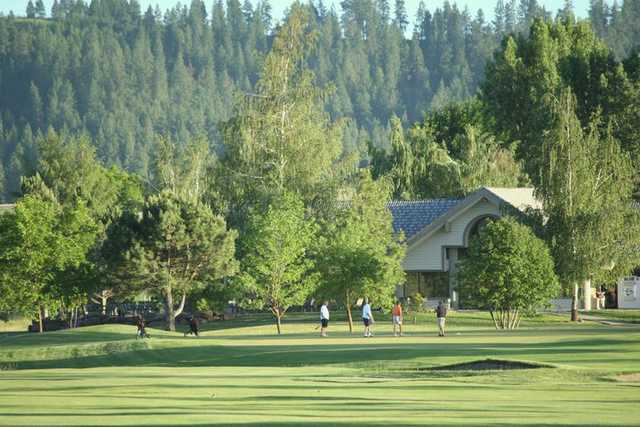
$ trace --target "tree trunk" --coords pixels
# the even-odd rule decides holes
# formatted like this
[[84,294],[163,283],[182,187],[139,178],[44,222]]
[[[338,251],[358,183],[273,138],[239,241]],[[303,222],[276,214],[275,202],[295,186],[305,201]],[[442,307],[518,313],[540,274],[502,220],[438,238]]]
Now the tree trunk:
[[280,335],[281,333],[281,313],[279,309],[275,309],[274,312],[276,319],[277,334]]
[[571,317],[571,321],[575,321],[574,322],[579,320],[578,311],[578,298],[579,286],[577,282],[575,282],[573,288],[572,302]]
[[352,314],[349,296],[347,294],[346,299],[346,308],[348,321],[349,331],[351,333],[353,333],[353,323]]
[[511,330],[515,330],[519,321],[519,311],[518,309],[514,309],[512,313],[511,320],[510,319],[509,329]]
[[39,333],[43,333],[44,331],[44,318],[43,320],[44,314],[44,310],[42,306],[40,304],[38,307],[38,311],[39,329]]
[[592,309],[591,302],[591,297],[592,293],[591,286],[591,278],[587,278],[583,283],[583,308],[585,311],[589,311]]
[[175,309],[174,314],[174,318],[178,316],[183,312],[186,301],[186,292],[183,291],[183,292],[179,306]]
[[106,315],[107,303],[108,299],[105,293],[105,291],[102,291],[101,296],[101,310],[102,316],[105,316]]
[[165,318],[166,326],[167,330],[174,332],[175,330],[175,318],[183,312],[186,301],[186,293],[187,292],[183,291],[180,303],[178,307],[174,307],[172,291],[172,287],[166,287],[165,290]]
[[492,319],[494,323],[495,329],[497,330],[499,329],[498,322],[494,313],[491,309],[490,311],[490,314]]
[[175,320],[172,291],[171,288],[165,288],[165,317],[166,327],[168,331],[175,331]]

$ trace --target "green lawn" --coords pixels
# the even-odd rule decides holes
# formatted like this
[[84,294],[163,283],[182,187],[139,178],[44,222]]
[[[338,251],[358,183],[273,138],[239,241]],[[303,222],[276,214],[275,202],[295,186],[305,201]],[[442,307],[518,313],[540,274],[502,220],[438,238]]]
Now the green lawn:
[[587,314],[592,316],[599,317],[610,320],[615,321],[622,321],[636,323],[640,323],[640,310],[628,309],[621,310],[611,309],[607,309],[605,310],[599,310],[591,311]]
[[[407,336],[398,339],[390,335],[390,323],[378,322],[375,326],[376,337],[365,339],[358,334],[348,335],[344,322],[331,323],[330,338],[318,338],[310,315],[293,315],[284,326],[284,336],[274,336],[274,327],[259,315],[231,321],[211,323],[200,338],[185,338],[181,335],[151,329],[152,339],[142,341],[133,339],[135,327],[122,325],[100,326],[38,335],[20,333],[0,334],[0,415],[0,425],[98,425],[165,426],[169,425],[312,426],[360,426],[465,425],[488,426],[532,425],[604,425],[631,426],[640,424],[640,376],[632,374],[640,372],[640,325],[612,327],[590,322],[575,325],[566,322],[565,316],[546,316],[529,321],[517,332],[496,332],[485,314],[453,314],[448,337],[438,338],[430,315],[424,315],[406,327]],[[512,371],[433,371],[428,368],[489,358],[534,362],[550,365],[546,368]]]

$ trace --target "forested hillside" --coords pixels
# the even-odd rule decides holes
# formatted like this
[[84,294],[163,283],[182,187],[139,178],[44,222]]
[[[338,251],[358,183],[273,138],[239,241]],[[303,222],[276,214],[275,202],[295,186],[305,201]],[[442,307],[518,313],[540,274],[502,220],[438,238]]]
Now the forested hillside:
[[[20,189],[20,176],[34,174],[37,156],[34,139],[50,127],[74,133],[85,132],[90,136],[101,160],[147,176],[153,144],[158,135],[168,135],[175,143],[183,143],[195,136],[206,136],[214,150],[219,150],[219,124],[230,118],[240,93],[252,93],[275,29],[268,2],[217,1],[208,4],[201,0],[166,11],[149,9],[143,12],[135,0],[56,1],[51,11],[44,12],[41,2],[29,3],[25,17],[8,16],[0,18],[0,131],[1,153],[0,192],[4,200],[13,200]],[[537,15],[547,19],[571,15],[571,2],[561,11],[546,11],[534,0],[497,0],[494,21],[488,22],[483,11],[462,10],[453,3],[445,2],[433,12],[421,5],[416,17],[408,17],[402,0],[343,0],[341,14],[324,6],[321,0],[309,6],[316,37],[307,60],[319,86],[330,89],[325,108],[333,120],[347,119],[342,138],[345,149],[366,158],[368,142],[379,148],[390,148],[390,121],[394,115],[400,118],[404,127],[422,119],[424,112],[473,96],[484,79],[485,66],[507,33],[526,33]],[[603,0],[593,0],[590,14],[594,31],[605,40],[619,59],[627,57],[632,47],[640,42],[640,0],[609,5]],[[410,20],[415,23],[412,35],[406,30]]]

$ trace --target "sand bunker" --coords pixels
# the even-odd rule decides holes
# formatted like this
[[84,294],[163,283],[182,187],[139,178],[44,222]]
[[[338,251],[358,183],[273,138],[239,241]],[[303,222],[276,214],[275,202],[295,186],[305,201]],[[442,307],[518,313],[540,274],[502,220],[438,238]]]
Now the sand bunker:
[[516,361],[491,359],[481,360],[461,363],[457,364],[434,367],[430,370],[442,370],[453,371],[455,370],[468,371],[505,370],[527,369],[548,368],[553,366],[548,365]]

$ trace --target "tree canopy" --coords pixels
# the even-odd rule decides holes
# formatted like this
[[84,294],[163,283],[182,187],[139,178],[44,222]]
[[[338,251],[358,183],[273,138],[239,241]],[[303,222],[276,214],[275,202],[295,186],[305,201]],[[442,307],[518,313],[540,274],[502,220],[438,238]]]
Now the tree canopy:
[[96,226],[83,202],[73,206],[62,206],[52,200],[46,200],[32,194],[20,200],[13,211],[0,215],[0,289],[3,296],[0,309],[15,311],[37,316],[41,333],[44,329],[43,324],[45,308],[58,308],[64,296],[69,296],[70,289],[60,278],[59,274],[68,269],[79,266],[85,261],[89,250],[95,242],[95,230]]
[[[234,105],[238,96],[257,93],[262,68],[279,27],[272,17],[268,1],[247,2],[194,0],[164,11],[153,7],[142,11],[138,2],[107,0],[57,2],[46,18],[42,0],[36,0],[29,9],[29,19],[14,16],[0,18],[0,140],[5,200],[14,201],[20,191],[19,176],[30,174],[37,152],[31,139],[53,127],[57,131],[86,132],[104,166],[116,165],[147,178],[157,135],[169,136],[178,146],[203,135],[219,151],[224,139],[217,125],[235,116]],[[536,0],[496,1],[496,16],[492,23],[486,20],[487,12],[466,10],[451,2],[419,7],[415,16],[407,16],[403,2],[344,1],[339,12],[316,3],[305,6],[310,33],[316,34],[308,45],[304,65],[313,72],[313,82],[320,88],[334,88],[323,100],[323,108],[332,121],[345,121],[340,143],[345,152],[353,152],[365,160],[367,140],[379,148],[389,149],[390,120],[394,115],[402,119],[405,127],[422,119],[424,113],[473,96],[485,78],[485,67],[504,36],[511,33],[520,56],[524,55],[524,41],[536,16],[551,22],[553,16]],[[588,92],[606,94],[615,91],[623,96],[627,88],[619,85],[617,62],[629,57],[637,41],[638,8],[630,0],[619,5],[591,4],[591,27],[612,49],[612,56],[599,47],[597,54],[587,54],[594,46],[604,46],[586,33],[590,24],[582,24],[576,31],[568,24],[556,32],[562,33],[560,75],[579,74],[582,87],[597,88],[601,69],[606,71],[608,89]],[[623,99],[605,108],[617,111],[629,104]],[[604,97],[590,101],[591,105],[609,104]],[[531,32],[536,38],[542,35],[539,23]],[[619,125],[629,127],[630,110]],[[284,22],[294,15],[292,7]],[[632,142],[634,137],[617,137]],[[573,43],[580,36],[585,42]]]

